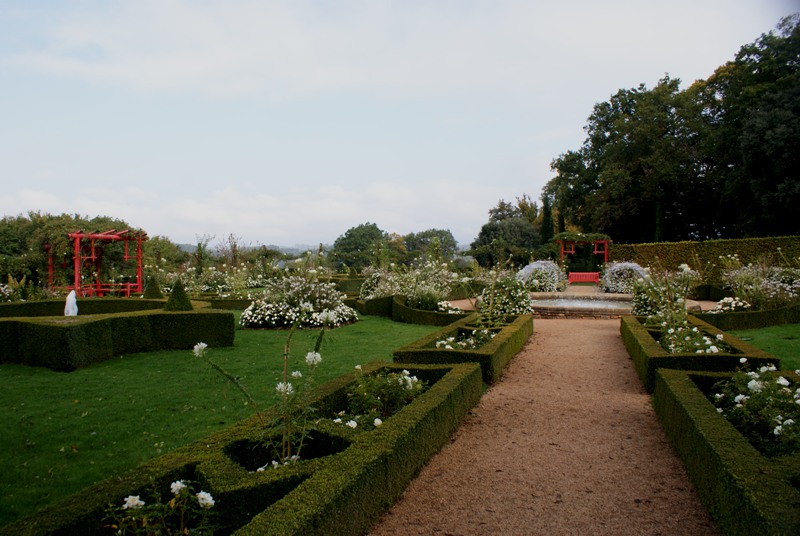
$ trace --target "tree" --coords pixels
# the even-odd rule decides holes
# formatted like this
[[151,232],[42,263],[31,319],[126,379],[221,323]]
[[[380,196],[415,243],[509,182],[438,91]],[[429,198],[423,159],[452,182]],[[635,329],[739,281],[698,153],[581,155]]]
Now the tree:
[[531,257],[535,248],[540,245],[540,237],[532,223],[525,218],[521,209],[501,200],[495,208],[489,210],[489,221],[482,226],[478,236],[472,244],[470,253],[481,266],[491,266],[499,262],[504,262],[509,259],[516,264],[526,263]]
[[448,260],[453,258],[457,251],[458,244],[450,231],[441,229],[430,229],[417,233],[411,233],[405,236],[405,242],[408,253],[408,260],[411,261],[424,257],[429,257],[431,253],[431,248],[435,247],[437,251],[436,256],[440,256],[444,260]]
[[358,272],[369,265],[376,251],[387,238],[386,234],[375,224],[368,222],[349,229],[341,236],[337,238],[331,251],[331,255],[334,261],[339,267],[345,266]]
[[542,217],[540,229],[541,242],[545,244],[553,241],[555,231],[551,203],[551,196],[544,192],[541,197],[542,203]]

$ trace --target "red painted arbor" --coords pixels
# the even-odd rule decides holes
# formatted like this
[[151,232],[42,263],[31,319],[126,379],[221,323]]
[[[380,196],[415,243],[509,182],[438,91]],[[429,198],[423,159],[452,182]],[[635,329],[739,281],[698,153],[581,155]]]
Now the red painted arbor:
[[[79,231],[67,234],[69,238],[73,240],[73,284],[68,286],[66,290],[74,290],[80,296],[104,296],[108,294],[114,294],[128,296],[132,293],[141,293],[143,289],[143,256],[142,243],[148,239],[146,233],[127,230],[122,231],[111,230],[97,233],[86,233]],[[136,259],[136,282],[123,283],[101,282],[102,266],[102,249],[99,245],[118,241],[124,242],[124,261]],[[92,278],[88,283],[83,281],[84,268],[91,268]],[[51,253],[49,268],[49,279],[52,286],[54,275],[53,261]],[[131,253],[130,242],[135,242],[136,248],[135,253]]]

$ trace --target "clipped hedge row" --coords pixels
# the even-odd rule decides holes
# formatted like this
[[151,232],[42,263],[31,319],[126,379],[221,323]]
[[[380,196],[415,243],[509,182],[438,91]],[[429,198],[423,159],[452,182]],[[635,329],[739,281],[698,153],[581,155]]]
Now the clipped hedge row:
[[392,318],[392,312],[393,296],[388,296],[367,300],[356,300],[354,307],[359,314],[385,317]]
[[457,335],[461,332],[481,328],[474,325],[480,316],[474,313],[393,352],[394,363],[417,363],[446,364],[472,362],[480,364],[484,382],[491,384],[499,380],[505,367],[533,333],[533,315],[521,315],[509,318],[507,324],[499,329],[494,338],[479,349],[467,350],[436,348],[435,341]]
[[688,241],[641,244],[611,244],[609,250],[609,261],[632,261],[644,266],[658,266],[675,271],[681,263],[685,263],[695,269],[701,270],[706,283],[714,285],[722,285],[721,270],[718,257],[737,254],[743,263],[756,263],[764,258],[778,261],[778,247],[788,259],[800,258],[800,236],[778,237],[714,240],[699,242]]
[[672,444],[682,459],[703,503],[724,533],[732,535],[800,535],[800,490],[797,485],[800,472],[800,454],[771,459],[765,458],[721,415],[700,388],[710,388],[716,382],[730,376],[722,373],[707,373],[660,369],[657,375],[653,397],[653,405]]
[[122,355],[140,352],[167,349],[189,349],[202,340],[212,347],[233,346],[235,323],[233,313],[208,309],[188,312],[142,311],[124,314],[111,314],[65,317],[8,318],[0,320],[0,363],[15,363],[49,368],[58,371],[68,372]]
[[[80,315],[108,314],[159,309],[164,309],[166,299],[105,298],[82,298],[77,301]],[[0,318],[25,317],[58,316],[64,316],[65,300],[46,300],[31,302],[0,303]],[[208,304],[195,302],[195,307],[208,307]]]
[[745,311],[713,314],[709,313],[694,313],[694,316],[724,331],[731,331],[749,329],[755,329],[777,325],[800,323],[800,305],[770,310],[758,311]]
[[[736,338],[729,334],[724,334],[724,342],[733,349],[733,353],[701,354],[669,354],[654,337],[650,330],[643,325],[640,319],[634,316],[623,316],[620,320],[620,330],[624,344],[633,362],[638,375],[647,391],[652,392],[655,386],[656,371],[662,368],[686,370],[715,371],[732,371],[740,365],[740,358],[745,357],[756,367],[771,364],[779,365],[779,359]],[[691,315],[689,319],[690,324],[705,332],[712,338],[723,331]]]
[[465,318],[474,313],[450,313],[417,309],[407,306],[407,297],[398,295],[394,295],[392,303],[392,320],[394,321],[412,324],[439,326],[446,326],[454,322]]
[[[123,475],[97,483],[55,505],[0,529],[0,536],[71,534],[96,535],[107,504],[120,504],[126,495],[140,495],[146,501],[153,501],[150,489],[168,490],[161,500],[168,500],[169,482],[182,478],[196,481],[216,499],[217,522],[220,534],[297,535],[362,535],[397,498],[430,457],[446,443],[465,415],[479,400],[482,388],[480,370],[475,363],[445,366],[421,365],[407,368],[430,385],[428,390],[373,431],[360,432],[326,419],[316,427],[315,437],[329,441],[338,452],[277,469],[253,473],[237,461],[245,461],[232,454],[254,452],[250,446],[263,437],[262,421],[253,417],[197,442],[155,459]],[[342,408],[346,389],[356,376],[348,374],[316,388],[313,402],[322,415],[333,415]],[[366,374],[384,368],[395,370],[402,367],[389,364],[373,363],[364,367]],[[273,417],[275,409],[266,411],[266,421]]]

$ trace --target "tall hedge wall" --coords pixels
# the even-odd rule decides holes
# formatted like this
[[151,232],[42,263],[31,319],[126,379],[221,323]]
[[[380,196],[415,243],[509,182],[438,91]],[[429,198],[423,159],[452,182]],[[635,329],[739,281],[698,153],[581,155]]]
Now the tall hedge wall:
[[800,236],[778,237],[717,240],[697,242],[692,241],[637,244],[611,244],[609,251],[609,260],[614,262],[629,261],[635,262],[643,266],[660,267],[672,270],[676,269],[680,264],[685,263],[695,269],[700,270],[706,283],[717,285],[722,284],[719,257],[737,253],[743,263],[754,263],[767,259],[777,262],[780,257],[778,247],[787,259],[800,259]]

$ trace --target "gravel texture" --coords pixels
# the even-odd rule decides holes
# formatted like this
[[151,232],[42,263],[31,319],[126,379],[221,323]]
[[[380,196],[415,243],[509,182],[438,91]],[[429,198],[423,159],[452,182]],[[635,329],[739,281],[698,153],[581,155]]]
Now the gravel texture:
[[510,364],[501,380],[488,390],[444,449],[429,462],[395,505],[371,530],[372,536],[399,535],[714,535],[719,533],[703,506],[665,435],[621,341],[618,319],[536,319],[534,334]]

